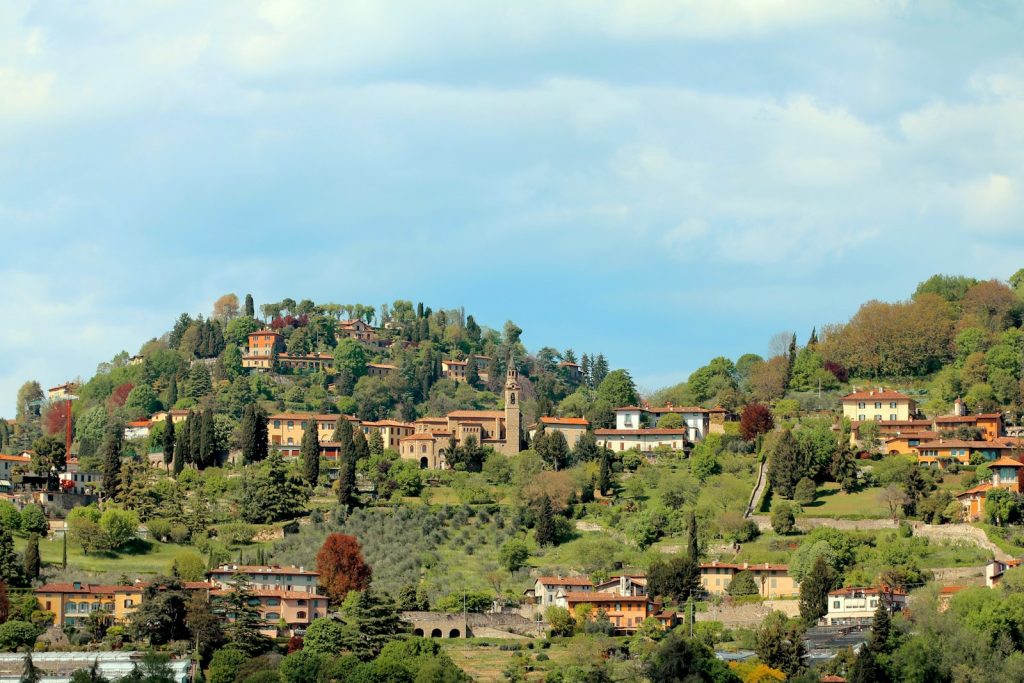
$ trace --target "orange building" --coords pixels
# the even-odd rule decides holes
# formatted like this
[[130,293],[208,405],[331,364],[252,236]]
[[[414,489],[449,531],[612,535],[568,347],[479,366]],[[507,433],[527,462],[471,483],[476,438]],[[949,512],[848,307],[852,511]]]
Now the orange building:
[[539,418],[538,423],[532,426],[529,433],[532,440],[536,434],[540,425],[543,425],[545,432],[552,432],[556,431],[562,433],[565,437],[568,444],[569,448],[574,448],[582,435],[586,432],[590,425],[589,421],[584,418],[568,417],[545,417]]
[[967,518],[971,520],[976,520],[981,518],[984,508],[984,504],[987,492],[994,488],[1005,488],[1018,494],[1022,491],[1020,470],[1024,467],[1024,463],[1009,457],[1004,456],[988,464],[992,477],[990,483],[984,483],[960,493],[956,497],[963,507]]
[[1003,433],[1002,415],[998,413],[990,413],[992,414],[960,415],[938,417],[934,419],[935,430],[942,432],[952,431],[962,426],[978,428],[981,432],[981,438],[986,441],[993,441],[999,438]]
[[884,439],[884,452],[890,455],[918,455],[917,447],[923,442],[931,441],[939,436],[935,431],[907,431],[894,436],[890,436]]
[[979,455],[987,461],[994,461],[1005,452],[1012,450],[1010,446],[998,442],[986,441],[966,441],[954,439],[940,439],[920,442],[915,448],[918,454],[918,463],[944,469],[951,463],[955,461],[964,465],[969,464],[972,456]]
[[[77,582],[71,583],[51,583],[41,586],[34,591],[40,610],[53,614],[53,624],[57,626],[85,624],[93,613],[102,612],[108,615],[116,623],[124,623],[143,600],[145,590],[149,584],[141,583],[126,585],[100,585]],[[184,582],[184,586],[187,590],[208,591],[212,586],[204,582]]]
[[565,596],[569,612],[575,617],[583,605],[593,606],[588,617],[592,620],[597,619],[601,611],[606,614],[616,632],[620,634],[635,632],[647,617],[656,615],[661,608],[647,596],[624,596],[617,593],[589,592],[570,592]]
[[242,368],[253,368],[271,370],[273,363],[273,356],[284,351],[284,343],[282,334],[270,329],[264,329],[248,334],[248,348],[242,359]]

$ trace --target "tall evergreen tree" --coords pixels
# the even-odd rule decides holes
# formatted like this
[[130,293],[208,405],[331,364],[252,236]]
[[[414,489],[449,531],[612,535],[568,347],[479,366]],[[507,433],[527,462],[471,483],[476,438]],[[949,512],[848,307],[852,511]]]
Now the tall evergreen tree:
[[370,660],[377,656],[388,642],[394,640],[407,630],[391,599],[387,595],[370,589],[361,592],[355,600],[350,603],[344,611],[345,628],[343,630],[345,645],[354,654],[364,660]]
[[177,439],[175,443],[172,464],[172,472],[176,478],[181,473],[184,468],[185,460],[185,452],[187,440],[187,433],[183,432],[182,437]]
[[104,439],[101,449],[103,464],[103,471],[102,490],[104,498],[109,501],[115,499],[121,490],[121,461],[123,442],[123,427],[119,419],[112,418],[109,422],[105,431]]
[[699,561],[699,540],[697,522],[695,511],[691,510],[689,514],[688,525],[688,556],[695,561]]
[[808,626],[814,626],[828,611],[828,593],[835,587],[836,579],[836,574],[823,555],[818,555],[800,586],[800,599],[799,604],[801,617]]
[[590,357],[588,354],[584,353],[581,358],[581,380],[584,385],[591,388],[594,387],[592,376],[592,366]]
[[783,498],[791,499],[793,495],[797,481],[803,476],[799,465],[800,459],[798,443],[789,429],[783,429],[769,446],[768,451],[768,478],[774,492]]
[[251,294],[246,294],[244,304],[244,315],[250,318],[255,318],[254,302]]
[[224,634],[231,645],[250,657],[256,657],[269,649],[272,643],[261,631],[267,626],[258,609],[253,604],[253,595],[248,578],[243,574],[237,574],[232,581],[229,591],[221,600],[224,610],[229,614],[233,614],[233,620],[224,626]]
[[787,352],[787,359],[788,363],[787,370],[787,387],[792,376],[797,353],[797,343],[796,334],[793,332]]
[[812,349],[817,346],[818,342],[818,338],[816,332],[816,327],[811,329],[812,331],[807,343],[807,347]]
[[353,430],[353,449],[354,458],[356,462],[367,459],[370,454],[370,448],[364,433],[361,428]]
[[371,455],[383,455],[385,448],[381,431],[376,429],[372,431],[368,440],[368,444]]
[[339,416],[331,441],[338,443],[339,455],[339,477],[336,484],[339,504],[344,507],[355,505],[355,450],[353,438],[353,428],[351,422],[343,416]]
[[18,683],[39,683],[42,677],[40,670],[35,666],[31,652],[25,654],[22,672]]
[[165,418],[164,424],[163,447],[163,457],[165,468],[169,471],[170,466],[173,461],[175,453],[175,426],[171,415],[169,411]]
[[256,462],[257,437],[256,414],[256,406],[253,404],[247,404],[243,410],[243,415],[240,423],[241,441],[241,449],[242,463],[245,464]]
[[169,383],[168,392],[168,402],[167,406],[170,410],[177,403],[178,397],[178,391],[176,375],[172,375]]
[[536,519],[535,530],[535,540],[539,546],[554,545],[556,541],[556,533],[553,508],[551,500],[546,494],[541,500]]
[[23,584],[23,564],[21,560],[15,552],[11,532],[5,528],[0,528],[0,579],[9,586],[18,586]]
[[255,407],[256,433],[255,455],[258,461],[265,460],[269,454],[269,446],[268,417],[263,408],[258,405]]
[[482,388],[479,373],[474,356],[470,355],[467,360],[466,381],[468,385],[476,389]]
[[890,638],[891,624],[888,602],[882,597],[876,609],[872,625],[872,630],[867,642],[861,649],[847,679],[852,683],[886,683],[891,679],[884,665],[885,656],[891,652]]
[[190,461],[198,469],[202,469],[204,466],[202,458],[202,424],[201,411],[190,413],[191,425],[189,431],[189,442]]
[[39,549],[39,535],[36,533],[31,533],[28,537],[23,557],[24,573],[27,580],[31,582],[39,578],[41,567],[41,563]]
[[310,419],[304,431],[301,443],[301,452],[304,476],[309,485],[315,488],[318,482],[320,470],[320,447],[317,423],[315,419]]
[[593,385],[595,388],[599,386],[609,372],[609,365],[603,354],[599,353],[593,361],[591,372]]
[[607,495],[611,489],[611,452],[606,448],[601,448],[599,476],[598,481],[598,489],[602,496]]
[[202,411],[200,421],[200,461],[203,468],[212,466],[216,464],[216,439],[214,417],[212,408],[208,408]]

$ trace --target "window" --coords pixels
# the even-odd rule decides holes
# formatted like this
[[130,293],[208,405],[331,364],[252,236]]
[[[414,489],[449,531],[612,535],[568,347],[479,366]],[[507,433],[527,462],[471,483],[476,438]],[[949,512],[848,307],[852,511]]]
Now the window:
[[896,414],[890,414],[889,419],[894,421],[898,419]]
[[891,401],[893,402],[890,402],[890,408],[894,409],[897,407],[897,403],[895,401]]
[[628,427],[632,427],[633,425],[632,420],[632,416],[627,414],[624,418],[624,423],[623,421],[624,426]]
[[134,604],[133,599],[129,598],[126,598],[124,604],[125,608],[132,607]]
[[294,422],[292,421],[288,421],[287,423],[287,427],[289,430],[293,428],[294,424]]
[[271,606],[271,607],[280,605],[280,600],[276,598],[269,598],[267,601],[267,606]]
[[866,417],[864,414],[860,414],[859,416],[858,414],[858,421],[866,421]]
[[45,602],[45,609],[48,611],[52,611],[51,606],[51,600],[50,602],[49,600]]
[[298,611],[296,614],[297,619],[305,619],[306,617],[306,612],[304,611]]
[[870,607],[874,608],[877,607],[877,599],[874,599],[870,600]]
[[883,415],[877,414],[874,416],[874,420],[877,421],[881,421]]
[[280,614],[275,612],[267,612],[265,616],[266,620],[271,621],[275,621],[280,619]]
[[833,609],[835,610],[839,610],[840,608],[840,601],[836,600],[837,601],[833,601]]
[[279,420],[274,420],[274,427],[279,429],[281,425],[281,421]]
[[876,402],[875,401],[874,406],[876,409],[880,409],[882,407],[882,403],[880,402]]
[[[65,607],[65,612],[70,613],[77,611],[77,604],[73,602],[68,602]],[[49,609],[49,603],[47,603],[47,609]]]
[[866,406],[865,402],[859,402],[858,404],[858,408],[863,409],[866,407]]

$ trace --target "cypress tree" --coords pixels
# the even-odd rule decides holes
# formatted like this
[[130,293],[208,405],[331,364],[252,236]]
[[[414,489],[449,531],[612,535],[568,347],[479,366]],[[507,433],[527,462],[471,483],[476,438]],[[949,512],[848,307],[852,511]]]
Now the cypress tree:
[[24,571],[26,578],[30,582],[39,578],[41,568],[41,564],[39,550],[39,535],[36,533],[31,533],[28,538],[23,557]]
[[268,417],[261,407],[257,405],[254,410],[256,427],[255,434],[256,441],[255,446],[255,453],[259,462],[268,458],[269,450]]
[[172,376],[170,380],[168,391],[168,409],[173,408],[177,401],[178,397],[178,389],[176,376]]
[[793,333],[788,349],[787,356],[788,365],[787,372],[787,386],[792,376],[793,369],[797,353],[797,345],[796,334]]
[[828,611],[828,594],[834,587],[836,580],[836,576],[834,571],[823,556],[819,555],[815,560],[803,582],[800,586],[800,598],[799,605],[801,617],[808,626],[814,626]]
[[891,628],[891,621],[888,604],[885,598],[880,596],[872,624],[872,630],[867,643],[862,648],[850,672],[848,679],[851,683],[886,683],[891,679],[879,659],[891,651],[889,640]]
[[185,462],[185,444],[188,442],[187,433],[183,431],[182,438],[178,439],[177,440],[174,447],[173,460],[172,472],[176,478],[183,470]]
[[542,546],[555,544],[555,529],[553,507],[549,497],[546,494],[541,500],[536,522],[535,527],[535,535],[537,544]]
[[610,460],[611,454],[607,448],[603,448],[601,452],[598,485],[598,489],[602,496],[606,495],[611,490],[611,465]]
[[168,412],[164,422],[163,451],[163,458],[165,466],[169,473],[169,468],[174,458],[175,452],[175,426],[171,414]]
[[695,511],[691,510],[689,515],[688,526],[688,555],[695,562],[699,560],[699,542],[696,516]]
[[361,428],[353,430],[353,453],[355,462],[368,458],[370,454],[370,449],[364,433]]
[[214,465],[216,460],[216,440],[213,410],[211,409],[202,410],[200,421],[200,461],[203,468]]
[[774,492],[785,499],[791,499],[795,490],[796,483],[803,476],[799,464],[799,450],[798,445],[790,429],[784,429],[769,447],[768,452],[769,465],[768,470],[768,478]]
[[244,305],[244,313],[247,317],[251,318],[255,318],[254,304],[254,300],[251,294],[246,294]]
[[30,651],[25,656],[23,667],[19,683],[39,683],[42,677],[40,670],[35,665]]
[[203,468],[202,451],[202,436],[201,413],[197,412],[190,415],[191,419],[191,426],[189,430],[189,442],[190,462],[199,469]]
[[241,439],[241,446],[242,464],[248,464],[256,461],[256,443],[257,445],[255,405],[251,404],[247,404],[244,409],[240,425]]
[[320,448],[317,423],[315,419],[310,419],[304,431],[301,443],[301,452],[305,479],[314,489],[317,485],[320,471],[320,456],[319,452]]
[[62,569],[67,570],[67,533],[65,532],[62,537]]
[[106,500],[113,500],[121,491],[121,459],[123,443],[123,428],[119,420],[112,418],[107,427],[102,446],[103,469],[102,492]]
[[375,429],[371,434],[368,440],[369,451],[371,455],[383,455],[385,447],[380,430]]

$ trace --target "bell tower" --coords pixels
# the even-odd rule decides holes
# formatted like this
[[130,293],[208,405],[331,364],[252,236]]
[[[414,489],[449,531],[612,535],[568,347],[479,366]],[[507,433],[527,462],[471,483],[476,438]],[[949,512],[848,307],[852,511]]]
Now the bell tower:
[[510,353],[507,359],[506,381],[504,389],[505,415],[505,442],[501,452],[507,455],[515,455],[520,452],[521,432],[521,411],[520,407],[521,395],[518,372],[516,368],[514,359]]

